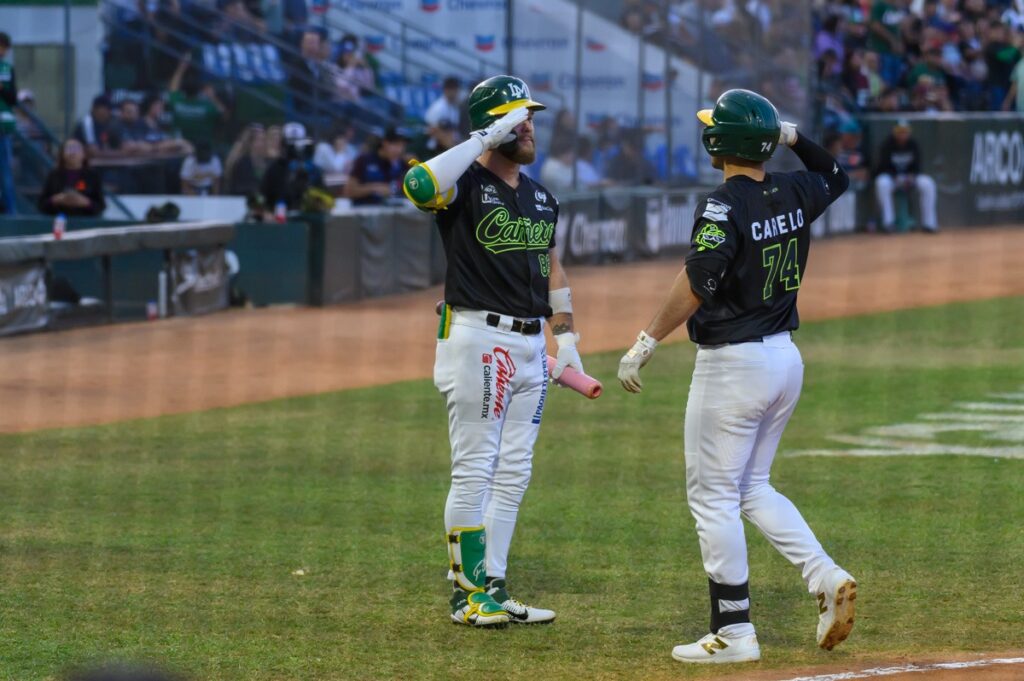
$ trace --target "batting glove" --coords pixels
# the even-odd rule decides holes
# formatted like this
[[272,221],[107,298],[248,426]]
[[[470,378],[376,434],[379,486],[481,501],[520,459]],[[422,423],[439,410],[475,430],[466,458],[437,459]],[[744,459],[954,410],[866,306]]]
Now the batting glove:
[[513,130],[529,118],[529,110],[525,107],[520,107],[508,113],[484,129],[470,133],[474,137],[480,140],[485,150],[493,149],[504,144],[515,140],[516,136]]
[[559,348],[556,357],[556,363],[552,371],[551,377],[555,380],[559,379],[566,368],[571,367],[582,374],[583,370],[582,362],[576,346],[579,340],[579,335],[572,332],[566,332],[553,336]]
[[642,389],[642,384],[639,377],[639,370],[649,361],[658,345],[658,341],[644,331],[640,331],[634,346],[621,358],[618,371],[618,379],[626,391],[633,393],[640,393]]
[[791,146],[797,141],[797,124],[782,121],[779,139],[779,143]]

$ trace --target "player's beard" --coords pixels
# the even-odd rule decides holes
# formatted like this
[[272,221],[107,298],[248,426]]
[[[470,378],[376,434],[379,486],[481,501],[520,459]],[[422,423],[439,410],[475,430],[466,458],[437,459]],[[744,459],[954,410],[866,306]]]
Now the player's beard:
[[507,143],[498,147],[498,152],[511,161],[521,165],[530,165],[536,160],[536,151],[535,144],[533,140],[522,141],[517,139],[512,142]]
[[711,156],[711,166],[717,170],[724,170],[724,157],[720,156]]

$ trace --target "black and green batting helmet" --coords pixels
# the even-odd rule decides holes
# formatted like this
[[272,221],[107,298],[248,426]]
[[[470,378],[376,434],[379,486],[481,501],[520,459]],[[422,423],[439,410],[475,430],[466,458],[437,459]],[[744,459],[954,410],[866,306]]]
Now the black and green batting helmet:
[[499,75],[484,80],[473,88],[468,100],[468,108],[471,126],[471,130],[479,130],[485,128],[505,114],[521,106],[525,106],[532,110],[544,110],[545,106],[533,100],[527,85],[522,79],[507,75]]
[[702,133],[702,143],[711,156],[730,156],[758,162],[766,161],[771,158],[777,146],[781,130],[780,118],[777,109],[768,99],[756,93],[742,89],[734,89],[724,92],[718,99],[714,109],[701,110],[697,114],[698,119],[707,126]]

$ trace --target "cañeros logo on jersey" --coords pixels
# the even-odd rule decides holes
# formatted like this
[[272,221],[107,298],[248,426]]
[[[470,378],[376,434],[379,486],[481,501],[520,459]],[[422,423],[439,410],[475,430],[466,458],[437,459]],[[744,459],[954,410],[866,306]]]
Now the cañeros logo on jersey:
[[495,46],[495,37],[492,33],[491,35],[475,35],[475,45],[477,50],[483,52],[490,52],[494,50]]
[[526,216],[512,219],[506,206],[500,206],[488,213],[478,224],[476,230],[476,238],[490,253],[497,254],[513,251],[532,250],[548,250],[555,228],[555,224],[543,220],[535,222]]
[[440,0],[421,0],[421,10],[425,12],[437,12],[440,8]]

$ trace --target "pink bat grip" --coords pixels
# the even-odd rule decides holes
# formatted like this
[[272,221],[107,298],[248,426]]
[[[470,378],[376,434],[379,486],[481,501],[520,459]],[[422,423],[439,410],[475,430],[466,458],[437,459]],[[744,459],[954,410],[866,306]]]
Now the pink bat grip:
[[[559,378],[555,381],[563,386],[576,391],[590,399],[596,399],[603,393],[603,387],[600,381],[584,373],[579,372],[571,367],[566,367]],[[556,358],[549,355],[547,357],[548,369],[549,375],[553,370],[556,363]]]

